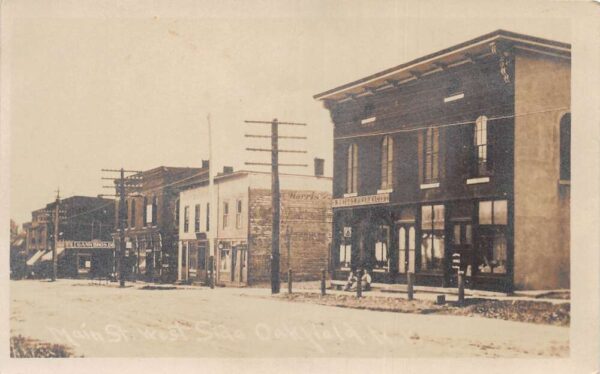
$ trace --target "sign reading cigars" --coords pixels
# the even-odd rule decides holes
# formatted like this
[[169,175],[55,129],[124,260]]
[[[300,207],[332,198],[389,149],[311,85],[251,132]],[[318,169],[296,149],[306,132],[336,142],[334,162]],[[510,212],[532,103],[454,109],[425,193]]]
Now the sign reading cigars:
[[334,208],[339,207],[345,207],[366,205],[379,204],[389,203],[390,199],[390,193],[384,194],[370,195],[349,197],[341,198],[332,200],[332,205]]

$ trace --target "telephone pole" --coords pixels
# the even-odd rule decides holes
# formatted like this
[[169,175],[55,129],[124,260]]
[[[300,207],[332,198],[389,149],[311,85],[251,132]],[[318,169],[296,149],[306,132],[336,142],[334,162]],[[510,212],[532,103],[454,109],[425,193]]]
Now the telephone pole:
[[279,164],[279,153],[307,153],[307,150],[291,150],[279,149],[279,139],[307,139],[303,136],[279,136],[279,125],[300,126],[306,126],[306,123],[282,122],[275,119],[271,121],[252,121],[246,120],[245,123],[250,124],[271,124],[271,135],[258,135],[246,134],[245,136],[251,138],[271,138],[271,148],[246,148],[247,151],[264,152],[271,152],[271,163],[251,162],[246,162],[245,165],[256,165],[271,166],[271,175],[272,183],[271,187],[272,203],[272,237],[271,260],[271,286],[272,294],[276,294],[280,292],[280,195],[279,172],[279,166],[290,166],[307,167],[307,164]]
[[[119,200],[117,215],[117,219],[119,239],[118,253],[116,254],[117,270],[119,279],[120,287],[125,287],[125,282],[124,265],[125,259],[125,229],[127,222],[126,192],[138,191],[141,186],[142,180],[141,171],[128,170],[122,169],[102,169],[102,172],[119,173],[119,177],[117,178],[103,177],[102,179],[114,180],[114,186],[102,186],[105,188],[115,188],[116,190],[115,196],[118,196]],[[124,173],[135,173],[126,178]]]
[[59,233],[59,221],[60,199],[60,191],[61,190],[57,189],[57,194],[55,203],[54,216],[53,240],[52,253],[52,273],[51,280],[54,282],[57,278],[57,249]]

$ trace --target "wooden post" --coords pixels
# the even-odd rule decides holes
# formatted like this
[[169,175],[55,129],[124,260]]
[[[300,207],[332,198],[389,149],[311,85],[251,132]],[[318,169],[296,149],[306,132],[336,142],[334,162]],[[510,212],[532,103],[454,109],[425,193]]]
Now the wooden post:
[[52,273],[51,280],[56,282],[57,276],[57,247],[59,235],[59,220],[60,198],[59,191],[57,191],[57,195],[55,203],[54,220],[53,236],[52,259]]
[[124,232],[127,221],[127,212],[125,204],[126,201],[125,196],[125,183],[124,170],[122,167],[120,170],[119,195],[119,239],[118,268],[119,283],[120,287],[125,287],[124,267],[125,253],[125,232]]
[[292,294],[292,269],[288,269],[288,294]]
[[413,300],[414,296],[414,291],[413,286],[414,278],[413,280],[414,275],[412,272],[408,272],[407,275],[407,286],[408,300]]
[[362,296],[362,269],[359,268],[357,271],[357,298],[361,298]]
[[212,256],[209,256],[209,284],[211,289],[214,289],[215,284],[214,275],[214,256],[210,255]]
[[280,292],[279,269],[280,261],[279,257],[280,225],[280,192],[278,168],[278,119],[273,119],[271,126],[271,139],[272,145],[271,149],[272,183],[271,189],[272,199],[272,237],[271,260],[271,286],[272,294],[276,294]]
[[322,269],[321,274],[321,294],[323,297],[326,293],[326,270],[324,269]]
[[465,298],[465,287],[464,272],[459,270],[458,273],[458,304],[462,306],[463,304],[464,306]]

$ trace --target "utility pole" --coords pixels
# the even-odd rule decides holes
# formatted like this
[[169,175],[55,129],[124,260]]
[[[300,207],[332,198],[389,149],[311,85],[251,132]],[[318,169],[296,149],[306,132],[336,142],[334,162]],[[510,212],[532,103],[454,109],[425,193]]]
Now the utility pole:
[[[120,287],[125,287],[125,276],[124,272],[125,260],[125,228],[127,224],[126,191],[127,186],[127,192],[131,192],[139,190],[142,180],[141,171],[128,170],[122,169],[102,169],[102,172],[109,172],[113,173],[118,172],[120,177],[116,178],[104,177],[102,179],[114,180],[114,186],[102,186],[105,188],[116,188],[116,194],[114,195],[119,197],[119,203],[117,213],[117,220],[119,239],[119,245],[118,252],[115,257],[117,261],[117,269],[120,285]],[[134,173],[134,175],[130,175],[126,178],[124,173]]]
[[271,284],[272,294],[277,294],[280,290],[280,205],[279,166],[290,166],[307,167],[307,164],[279,164],[279,153],[307,153],[307,150],[287,150],[279,149],[279,139],[307,139],[303,136],[279,136],[279,125],[300,126],[306,126],[306,123],[282,122],[275,119],[271,121],[252,121],[246,120],[245,123],[250,124],[271,124],[271,135],[258,135],[246,134],[245,136],[249,138],[271,138],[271,149],[259,148],[246,148],[247,151],[266,152],[271,152],[271,163],[251,162],[246,162],[245,165],[256,165],[271,166],[271,177],[272,181],[271,185],[272,203],[272,238],[271,261]]
[[57,195],[55,203],[54,218],[54,226],[52,254],[52,275],[51,280],[56,282],[57,276],[57,249],[59,233],[59,220],[60,198],[60,192],[57,188]]

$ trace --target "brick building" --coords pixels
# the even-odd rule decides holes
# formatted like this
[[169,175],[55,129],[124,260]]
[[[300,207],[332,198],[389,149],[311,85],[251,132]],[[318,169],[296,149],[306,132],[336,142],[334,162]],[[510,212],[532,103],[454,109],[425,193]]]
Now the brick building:
[[[141,177],[141,189],[134,191],[127,191],[126,203],[127,223],[125,230],[126,250],[125,249],[126,272],[128,277],[155,281],[172,282],[176,280],[177,263],[178,221],[178,191],[177,187],[179,183],[192,183],[196,180],[206,178],[208,164],[204,161],[203,168],[169,167],[162,166],[145,171],[133,177]],[[119,238],[115,228],[112,233],[118,248]],[[115,202],[115,215],[118,213],[119,200]]]
[[417,284],[449,286],[456,283],[456,272],[451,266],[452,254],[460,254],[462,268],[471,287],[511,291],[515,289],[549,289],[569,287],[570,113],[570,44],[499,30],[316,95],[330,112],[334,127],[333,231],[335,278],[344,279],[352,267],[363,267],[373,273],[374,282],[405,283],[407,272],[414,273]]
[[[67,277],[107,276],[111,270],[113,252],[111,235],[114,225],[114,200],[97,197],[73,196],[60,201],[57,251],[58,277]],[[46,277],[50,275],[52,263],[52,247],[54,243],[54,214],[56,203],[52,202],[42,208],[32,212],[32,221],[23,225],[26,232],[26,251],[28,256],[27,265],[29,274],[33,274]]]
[[[219,284],[241,285],[270,281],[270,269],[272,217],[271,196],[271,173],[241,171],[233,172],[229,167],[214,178],[214,191],[216,195],[217,207],[211,207],[207,180],[196,186],[183,186],[180,194],[179,247],[178,280],[190,282],[206,282],[210,252],[207,239],[209,230],[216,230],[215,258],[216,280]],[[288,268],[288,261],[286,229],[291,229],[289,265],[294,270],[294,278],[299,280],[318,279],[321,269],[326,267],[328,262],[331,224],[331,177],[280,174],[281,198],[281,208],[280,269],[284,278]],[[216,209],[217,222],[210,222],[210,209]]]

